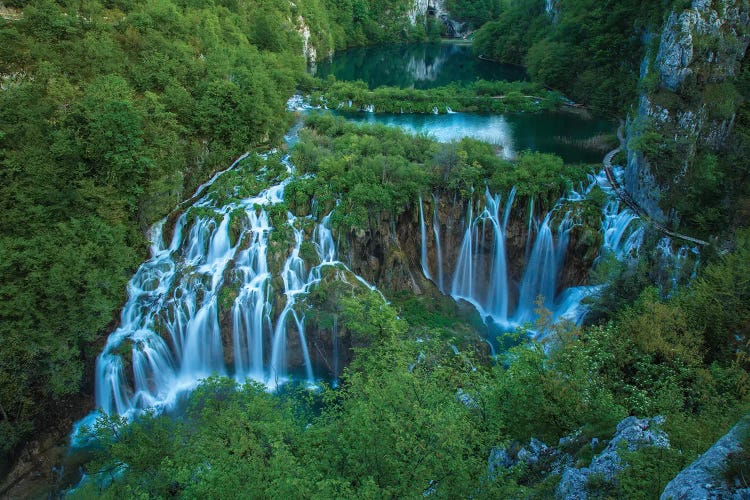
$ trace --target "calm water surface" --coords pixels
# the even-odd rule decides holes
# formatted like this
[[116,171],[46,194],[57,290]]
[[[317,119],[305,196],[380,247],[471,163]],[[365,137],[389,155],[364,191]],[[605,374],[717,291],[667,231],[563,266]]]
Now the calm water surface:
[[[435,115],[429,114],[379,114],[354,111],[337,113],[352,121],[362,123],[380,123],[401,128],[413,133],[424,133],[444,142],[470,137],[490,142],[501,148],[502,155],[509,158],[525,150],[531,150],[557,154],[567,162],[599,163],[605,153],[600,135],[614,133],[615,125],[612,121],[585,117],[578,113],[564,111],[535,114],[518,113],[499,115],[460,113]],[[428,88],[455,83],[468,83],[477,79],[514,81],[527,79],[523,68],[480,60],[472,54],[471,46],[443,43],[364,47],[336,53],[330,61],[318,64],[316,76],[324,77],[332,73],[340,80],[363,80],[372,88],[384,85],[404,87]]]
[[538,114],[515,114],[495,115],[460,113],[435,115],[419,114],[381,114],[360,112],[350,113],[333,112],[357,123],[381,123],[386,125],[399,127],[409,132],[426,134],[443,143],[468,137],[485,141],[502,148],[502,156],[510,158],[525,150],[530,150],[557,154],[567,162],[574,163],[599,163],[605,153],[593,146],[598,142],[596,138],[604,134],[612,134],[614,127],[611,121],[587,119],[571,112],[561,112]]
[[469,83],[478,79],[515,81],[527,79],[525,70],[518,66],[500,64],[481,60],[474,56],[471,46],[452,43],[440,43],[436,44],[409,44],[363,47],[335,53],[331,59],[318,63],[315,75],[324,78],[332,73],[337,79],[346,81],[363,80],[372,88],[380,86],[412,87],[422,89],[437,87],[453,83]]

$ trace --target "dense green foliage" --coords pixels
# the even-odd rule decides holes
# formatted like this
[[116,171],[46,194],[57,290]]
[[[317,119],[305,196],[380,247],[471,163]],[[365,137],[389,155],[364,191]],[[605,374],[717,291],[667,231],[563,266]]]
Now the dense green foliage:
[[637,0],[626,2],[615,0],[562,0],[558,1],[559,15],[554,20],[545,14],[544,0],[520,0],[506,5],[497,19],[486,23],[476,35],[474,44],[476,52],[502,61],[525,65],[533,79],[561,91],[575,101],[586,103],[605,112],[617,112],[629,106],[635,98],[640,65],[643,55],[642,33],[649,29],[659,29],[664,5],[650,0]]
[[[321,54],[352,44],[426,36],[421,24],[407,33],[406,2],[243,1],[191,2],[164,0],[139,0],[126,2],[18,0],[7,4],[24,10],[0,21],[0,150],[3,219],[0,225],[0,294],[3,303],[0,316],[0,456],[4,456],[31,431],[38,416],[55,414],[49,409],[82,389],[84,368],[94,357],[93,343],[114,319],[124,299],[125,282],[146,251],[142,231],[191,193],[195,187],[241,152],[278,143],[290,120],[283,107],[304,72],[300,32],[304,26],[310,27],[310,41]],[[385,22],[392,30],[380,29]]]
[[[281,111],[303,68],[300,44],[294,26],[283,20],[290,16],[289,4],[267,5],[267,19],[260,21],[251,2],[221,6],[153,1],[130,3],[58,3],[42,0],[27,4],[19,21],[3,21],[0,31],[0,70],[3,80],[0,95],[0,150],[3,218],[0,228],[2,319],[0,329],[0,453],[5,454],[32,428],[34,419],[82,388],[84,363],[94,355],[90,346],[111,322],[124,298],[125,282],[144,252],[144,242],[140,230],[167,212],[212,171],[227,164],[240,151],[278,141],[288,120]],[[273,23],[274,44],[266,36],[264,22]]]
[[433,38],[440,33],[440,28],[432,23],[436,21],[422,18],[418,19],[415,25],[411,25],[408,15],[413,6],[412,2],[403,0],[321,0],[324,5],[331,23],[331,32],[335,41],[337,49],[371,43],[379,44],[384,43],[392,43],[396,41],[411,41],[424,40],[427,33]]
[[540,85],[527,82],[510,82],[502,81],[490,82],[482,80],[464,86],[452,85],[422,90],[410,88],[381,87],[371,90],[363,81],[352,82],[336,81],[332,76],[327,79],[311,81],[305,90],[311,91],[309,102],[315,106],[323,106],[344,111],[359,111],[371,105],[374,113],[446,113],[450,110],[458,112],[483,112],[500,114],[510,112],[540,112],[558,108],[563,100],[560,94],[546,90]]
[[462,21],[469,22],[471,26],[477,28],[481,26],[485,23],[494,19],[500,14],[503,4],[507,4],[508,0],[446,0],[445,5],[446,9],[450,12],[451,17]]
[[316,174],[295,178],[284,191],[287,203],[297,211],[306,211],[314,198],[322,215],[333,209],[331,220],[335,227],[346,230],[374,228],[384,212],[395,218],[414,204],[419,194],[444,190],[454,191],[463,198],[483,195],[485,185],[493,192],[508,192],[515,184],[521,195],[534,195],[547,209],[575,183],[585,178],[586,169],[566,164],[554,155],[526,152],[513,162],[501,159],[491,145],[466,138],[457,143],[439,144],[425,136],[412,136],[400,130],[381,125],[361,127],[326,113],[308,116],[300,141],[293,152],[293,161],[302,173]]

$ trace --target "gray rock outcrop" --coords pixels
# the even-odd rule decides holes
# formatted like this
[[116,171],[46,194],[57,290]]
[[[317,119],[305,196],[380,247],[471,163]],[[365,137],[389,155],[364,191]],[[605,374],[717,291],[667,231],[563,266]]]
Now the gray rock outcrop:
[[[618,424],[614,435],[601,452],[593,458],[588,467],[576,468],[574,464],[575,460],[569,453],[562,451],[581,438],[579,433],[561,438],[557,447],[551,447],[533,437],[527,445],[515,450],[508,448],[493,448],[488,459],[488,474],[491,480],[497,478],[504,469],[509,469],[523,462],[536,469],[543,474],[559,474],[561,479],[555,492],[555,497],[561,499],[572,499],[579,500],[588,498],[587,484],[593,475],[607,482],[615,481],[618,474],[628,466],[617,452],[623,449],[634,452],[646,446],[670,448],[668,436],[660,428],[664,421],[663,417],[640,419],[631,416],[624,419]],[[600,443],[595,437],[591,442],[582,444],[595,449]]]
[[596,475],[606,481],[610,482],[614,480],[619,472],[623,470],[627,465],[618,454],[618,449],[622,446],[629,451],[635,451],[646,446],[669,448],[669,441],[667,435],[659,428],[664,422],[663,417],[656,417],[649,419],[640,419],[631,416],[623,420],[618,424],[616,433],[603,451],[598,455],[594,457],[589,467],[580,468],[568,467],[563,471],[561,480],[556,490],[556,498],[565,499],[585,499],[589,497],[586,486],[591,476]]
[[720,439],[707,451],[669,482],[661,496],[661,500],[686,500],[721,499],[744,500],[750,499],[750,489],[746,488],[733,491],[724,482],[720,475],[721,470],[726,463],[729,454],[740,450],[740,440],[743,433],[750,431],[750,415],[747,415],[725,435]]

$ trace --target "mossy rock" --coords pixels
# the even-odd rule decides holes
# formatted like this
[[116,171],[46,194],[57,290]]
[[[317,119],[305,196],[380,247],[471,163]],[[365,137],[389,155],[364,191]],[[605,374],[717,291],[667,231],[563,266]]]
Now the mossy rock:
[[305,263],[306,268],[309,269],[319,264],[320,260],[316,246],[309,240],[306,240],[301,243],[300,248],[299,254],[302,259]]
[[230,245],[235,246],[239,241],[245,229],[245,221],[247,220],[247,216],[245,210],[240,208],[233,210],[230,214],[230,220],[229,231]]
[[239,290],[236,286],[226,285],[221,289],[218,295],[218,303],[219,315],[231,309],[235,301],[239,294]]

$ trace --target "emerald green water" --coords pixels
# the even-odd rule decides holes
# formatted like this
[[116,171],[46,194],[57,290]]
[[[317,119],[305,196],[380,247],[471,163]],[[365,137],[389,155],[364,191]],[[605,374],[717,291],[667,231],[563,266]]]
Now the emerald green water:
[[335,53],[330,61],[318,62],[315,75],[324,78],[330,74],[341,80],[363,80],[372,88],[383,86],[412,87],[422,89],[442,86],[452,83],[469,83],[478,79],[515,81],[527,79],[525,69],[517,66],[500,64],[481,60],[473,55],[471,46],[448,43],[436,44],[408,44],[363,47]]
[[492,115],[461,113],[435,115],[429,114],[381,114],[360,112],[352,113],[334,112],[354,122],[365,123],[380,123],[401,128],[412,133],[427,134],[442,142],[447,142],[467,137],[483,140],[499,147],[503,157],[510,158],[525,150],[537,151],[557,154],[569,163],[600,163],[607,149],[606,144],[602,145],[601,136],[613,133],[614,125],[611,121],[588,119],[569,112],[561,112],[537,114],[518,114]]
[[[510,158],[525,150],[557,154],[570,163],[599,163],[610,146],[602,136],[614,137],[615,125],[612,121],[591,118],[576,112],[567,111],[533,114],[518,113],[498,115],[463,113],[439,114],[385,114],[343,110],[333,112],[355,122],[384,124],[399,127],[409,132],[426,134],[444,142],[470,137],[486,141],[496,145],[503,156]],[[493,80],[519,80],[527,78],[523,68],[484,61],[474,56],[470,46],[444,43],[366,47],[336,53],[330,61],[318,65],[317,75],[323,77],[333,73],[339,80],[363,80],[372,88],[385,85],[407,87],[427,88],[455,83],[462,84],[480,79]]]

